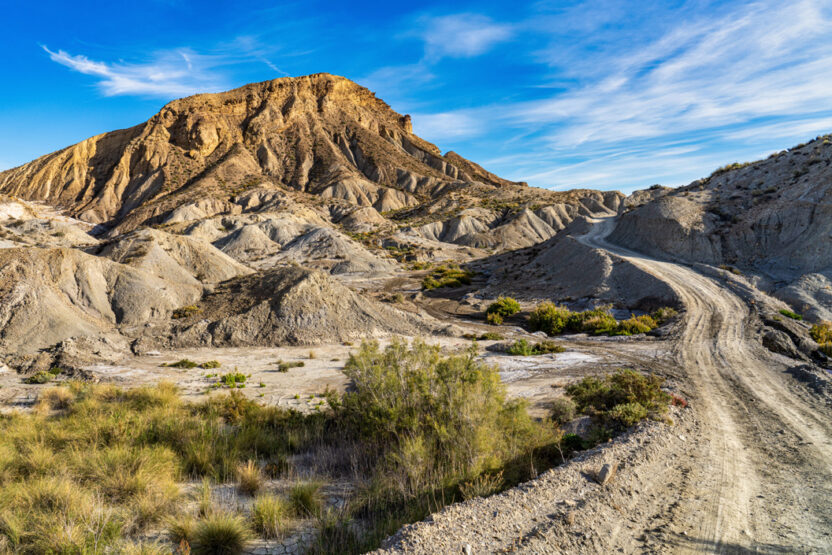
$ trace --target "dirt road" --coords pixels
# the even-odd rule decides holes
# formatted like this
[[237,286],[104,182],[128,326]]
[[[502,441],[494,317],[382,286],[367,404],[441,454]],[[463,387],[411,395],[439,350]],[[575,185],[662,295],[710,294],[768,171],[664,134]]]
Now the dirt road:
[[[424,522],[402,531],[391,551],[425,552],[471,548],[473,552],[515,551],[532,553],[611,552],[832,553],[832,414],[827,406],[787,373],[789,360],[766,351],[755,336],[750,310],[741,299],[717,282],[682,265],[656,260],[606,242],[614,219],[597,220],[591,231],[579,240],[590,246],[614,253],[670,284],[686,305],[686,324],[673,349],[678,368],[672,370],[692,399],[692,411],[674,426],[657,425],[549,472],[523,489],[454,506]],[[615,484],[602,488],[588,479],[602,462],[614,460],[622,465]]]

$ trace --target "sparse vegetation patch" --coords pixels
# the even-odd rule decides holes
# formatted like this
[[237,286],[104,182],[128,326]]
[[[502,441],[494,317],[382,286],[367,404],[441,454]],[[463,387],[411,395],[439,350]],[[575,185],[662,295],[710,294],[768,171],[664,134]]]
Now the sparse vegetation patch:
[[510,346],[507,352],[508,354],[518,356],[529,356],[556,353],[560,353],[565,351],[564,347],[552,341],[542,341],[537,343],[531,344],[525,339],[519,339]]
[[458,287],[470,284],[473,276],[473,272],[456,266],[439,266],[423,279],[422,284],[423,289],[428,290],[447,287]]
[[566,388],[566,393],[574,402],[578,412],[591,416],[604,425],[616,430],[627,428],[647,418],[659,419],[663,418],[671,401],[671,396],[661,389],[662,379],[652,374],[646,375],[630,369],[621,369],[602,378],[588,377]]
[[543,331],[549,335],[557,335],[565,332],[582,333],[588,333],[594,335],[631,335],[645,333],[661,325],[678,314],[674,309],[667,307],[660,308],[650,315],[632,316],[627,320],[617,321],[610,311],[608,306],[580,312],[574,312],[565,307],[556,305],[550,302],[544,302],[537,306],[530,315],[528,320],[530,328],[534,331]]
[[802,321],[803,320],[803,316],[792,311],[787,309],[780,309],[779,312],[782,315],[794,320]]

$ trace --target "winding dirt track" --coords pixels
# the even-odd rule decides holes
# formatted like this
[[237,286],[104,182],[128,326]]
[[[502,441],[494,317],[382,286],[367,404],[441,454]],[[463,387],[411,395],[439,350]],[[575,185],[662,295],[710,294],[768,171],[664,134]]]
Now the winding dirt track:
[[675,355],[688,385],[694,390],[701,426],[698,439],[705,450],[689,463],[693,476],[685,493],[691,502],[679,506],[673,519],[687,529],[685,536],[698,538],[700,548],[717,551],[832,551],[832,422],[827,408],[809,396],[784,373],[786,360],[763,349],[758,339],[751,336],[750,313],[745,303],[728,289],[686,267],[653,259],[605,242],[615,220],[599,220],[581,242],[617,254],[669,284],[678,293],[687,310],[687,324],[678,341]]
[[[650,552],[663,553],[715,552],[720,553],[832,553],[832,410],[786,372],[791,361],[765,350],[756,336],[754,318],[746,304],[727,288],[687,267],[647,257],[606,242],[615,219],[596,219],[590,233],[578,239],[588,246],[610,251],[671,285],[686,306],[686,322],[673,350],[677,367],[668,369],[691,400],[692,411],[685,411],[676,426],[654,425],[550,471],[528,484],[488,498],[479,498],[447,508],[426,521],[402,529],[384,553],[486,552],[568,553]],[[603,462],[614,462],[622,465],[614,482],[600,487],[590,478]]]

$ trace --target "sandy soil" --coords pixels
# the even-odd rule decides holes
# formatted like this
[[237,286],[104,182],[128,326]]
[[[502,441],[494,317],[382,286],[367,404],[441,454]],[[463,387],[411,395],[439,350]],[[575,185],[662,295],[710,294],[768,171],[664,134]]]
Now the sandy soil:
[[[326,344],[312,347],[238,348],[202,348],[169,350],[126,359],[115,365],[97,365],[86,368],[92,379],[125,387],[150,385],[165,381],[176,384],[185,398],[192,400],[204,398],[217,390],[210,387],[218,381],[218,376],[228,372],[241,372],[247,376],[246,386],[238,391],[261,403],[291,408],[304,412],[318,410],[322,395],[328,388],[342,392],[349,382],[342,371],[351,353],[357,349],[357,345]],[[510,396],[526,398],[530,404],[530,412],[537,417],[545,417],[552,400],[562,394],[562,386],[589,373],[630,364],[631,360],[626,350],[600,341],[576,341],[563,341],[568,349],[563,353],[541,356],[517,357],[485,351],[494,341],[478,341],[484,359],[497,366]],[[18,373],[0,371],[0,411],[31,408],[45,386],[24,384]],[[429,343],[441,345],[447,352],[469,347],[471,341],[461,338],[438,336],[425,338]],[[186,358],[197,363],[217,360],[222,366],[214,369],[182,369],[160,366]],[[656,344],[634,341],[630,349],[640,350],[649,349],[654,355],[659,352]],[[302,367],[291,368],[286,372],[277,372],[279,361],[304,363]],[[506,339],[517,337],[535,338],[523,332],[509,331]],[[390,338],[379,341],[383,346]]]

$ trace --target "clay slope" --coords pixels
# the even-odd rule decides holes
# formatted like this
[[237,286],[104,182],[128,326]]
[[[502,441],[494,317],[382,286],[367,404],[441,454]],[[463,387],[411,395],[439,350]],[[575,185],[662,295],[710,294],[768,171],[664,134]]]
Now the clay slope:
[[410,313],[397,310],[360,296],[326,274],[294,266],[284,266],[255,275],[243,277],[223,283],[212,293],[205,296],[198,304],[198,312],[176,322],[171,333],[171,344],[178,346],[243,346],[247,345],[316,344],[327,342],[338,342],[392,333],[413,335],[426,332],[435,326]]
[[771,281],[761,284],[789,302],[798,310],[810,312],[819,317],[832,318],[832,305],[827,291],[832,281],[832,138],[826,136],[752,164],[727,166],[707,178],[667,193],[623,214],[610,239],[616,244],[672,260],[734,266],[741,270],[760,274]]
[[480,261],[475,265],[489,275],[488,285],[483,292],[489,296],[509,295],[522,299],[542,299],[587,306],[599,303],[609,303],[621,308],[652,310],[661,306],[678,306],[680,302],[677,294],[665,283],[619,256],[587,244],[583,239],[590,227],[584,218],[576,221],[554,238],[530,248],[508,253]]

